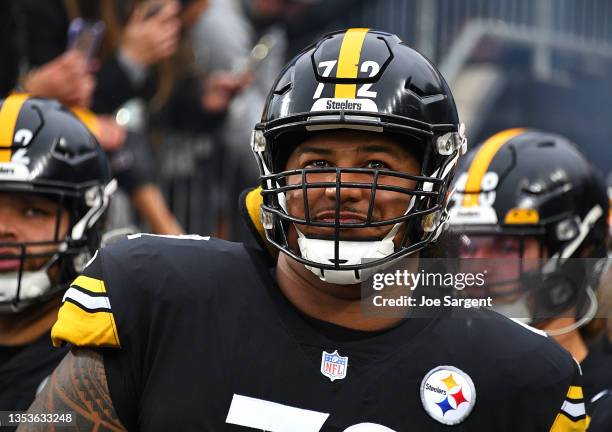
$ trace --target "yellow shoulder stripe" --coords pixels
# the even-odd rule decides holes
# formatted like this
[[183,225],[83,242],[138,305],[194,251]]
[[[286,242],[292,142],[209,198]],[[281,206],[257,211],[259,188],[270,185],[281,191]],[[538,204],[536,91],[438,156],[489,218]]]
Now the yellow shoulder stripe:
[[571,399],[583,399],[583,390],[581,386],[570,386],[567,393],[567,397]]
[[[369,29],[365,28],[352,28],[347,31],[344,36],[339,54],[337,69],[336,74],[336,78],[344,78],[355,79],[358,75],[358,70],[363,44],[366,36]],[[336,84],[335,89],[335,98],[345,98],[352,99],[356,98],[356,84]]]
[[588,416],[582,419],[577,421],[573,421],[562,413],[559,413],[556,418],[549,432],[583,432],[587,430],[590,422],[590,418]]
[[473,159],[469,168],[462,205],[465,207],[474,207],[478,205],[482,180],[487,171],[493,159],[502,146],[511,139],[525,131],[523,128],[516,128],[507,130],[497,133],[484,142],[482,146],[478,151]]
[[10,147],[13,145],[14,136],[16,123],[22,107],[30,96],[29,94],[21,93],[15,93],[6,98],[0,110],[0,162],[11,162],[12,151]]
[[58,319],[52,328],[51,335],[52,341],[54,346],[58,347],[68,343],[78,346],[99,347],[114,347],[119,348],[120,344],[116,324],[113,316],[111,312],[87,312],[71,302],[65,301],[61,307],[58,314]]
[[71,285],[75,285],[86,290],[96,293],[106,293],[106,288],[103,281],[101,280],[81,275],[74,280]]

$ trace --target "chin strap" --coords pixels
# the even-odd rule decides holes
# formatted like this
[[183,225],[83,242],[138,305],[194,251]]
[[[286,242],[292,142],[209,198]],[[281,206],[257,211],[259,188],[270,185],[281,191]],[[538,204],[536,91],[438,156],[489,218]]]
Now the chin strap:
[[39,297],[46,293],[50,289],[52,284],[47,272],[48,266],[46,266],[41,269],[36,271],[24,271],[21,276],[21,281],[19,281],[19,272],[4,273],[0,273],[0,302],[13,302],[17,297],[17,292],[18,286],[20,286],[19,299],[31,299]]
[[[527,294],[524,294],[520,299],[508,304],[500,304],[493,307],[493,310],[515,321],[531,326],[534,322],[534,317],[528,306]],[[549,336],[557,336],[569,333],[589,323],[595,317],[598,307],[598,302],[595,294],[592,288],[588,285],[586,292],[589,303],[588,308],[584,315],[578,320],[568,326],[556,329],[546,330],[542,330]]]
[[[395,248],[393,240],[402,223],[397,223],[383,239],[375,241],[339,241],[339,260],[342,265],[359,265],[365,261],[385,258],[393,253]],[[335,241],[331,240],[313,239],[307,237],[296,227],[298,238],[298,243],[302,257],[316,263],[330,265],[334,263],[335,255]],[[356,284],[368,279],[375,273],[391,265],[393,261],[374,267],[356,270],[326,270],[311,266],[305,265],[305,267],[315,274],[323,281],[334,284]]]
[[598,302],[595,294],[592,288],[589,285],[586,289],[587,297],[589,301],[589,305],[587,310],[583,316],[578,320],[572,324],[568,326],[557,329],[545,330],[546,333],[550,336],[557,336],[569,333],[587,324],[595,317],[598,307]]
[[[395,224],[386,236],[380,240],[370,241],[338,241],[338,259],[341,265],[360,265],[366,262],[384,258],[392,254],[396,250],[393,240],[399,229],[406,222],[400,222]],[[374,274],[394,264],[396,260],[392,260],[378,266],[355,270],[327,270],[305,264],[305,267],[316,275],[323,281],[328,283],[346,285],[360,283],[368,279]],[[314,239],[306,237],[295,224],[298,237],[298,244],[302,257],[309,261],[320,264],[330,265],[335,263],[335,240]],[[404,215],[408,214],[415,204],[415,195],[410,201]]]

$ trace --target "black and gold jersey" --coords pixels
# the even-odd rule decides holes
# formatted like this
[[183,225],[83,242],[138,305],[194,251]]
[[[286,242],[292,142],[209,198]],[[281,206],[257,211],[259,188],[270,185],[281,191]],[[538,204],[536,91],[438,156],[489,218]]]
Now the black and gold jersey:
[[606,389],[593,396],[589,401],[589,413],[591,417],[591,421],[589,425],[589,432],[609,432],[612,428],[612,389]]
[[586,358],[581,362],[581,366],[583,374],[583,387],[587,412],[592,419],[589,431],[597,432],[612,431],[612,353],[608,344],[606,335],[603,339],[589,347],[589,352]]
[[123,423],[131,430],[270,431],[348,431],[352,432],[433,431],[584,431],[587,426],[578,366],[568,353],[550,339],[489,310],[440,308],[436,317],[406,319],[396,327],[376,333],[354,331],[302,316],[278,289],[264,253],[240,244],[194,236],[179,238],[138,235],[101,250],[68,291],[52,334],[54,343],[104,347],[104,363],[113,403]]
[[585,395],[585,399],[588,405],[590,400],[604,390],[612,389],[612,348],[608,346],[606,334],[603,339],[598,341],[590,346],[588,354],[585,359],[581,362],[581,366],[583,374],[583,387]]

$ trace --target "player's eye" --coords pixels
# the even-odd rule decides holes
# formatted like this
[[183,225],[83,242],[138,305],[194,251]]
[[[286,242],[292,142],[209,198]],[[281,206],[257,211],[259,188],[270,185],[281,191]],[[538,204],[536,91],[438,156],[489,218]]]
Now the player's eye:
[[314,160],[310,161],[305,164],[305,168],[325,168],[330,166],[329,162],[325,160]]
[[371,160],[373,161],[369,161],[366,165],[366,168],[373,169],[389,169],[389,167],[386,163],[379,160]]
[[507,254],[512,253],[517,253],[519,249],[518,245],[516,242],[512,241],[504,241],[498,246],[500,251]]
[[23,213],[25,217],[31,218],[38,217],[49,217],[53,215],[53,212],[45,208],[33,206],[25,208]]

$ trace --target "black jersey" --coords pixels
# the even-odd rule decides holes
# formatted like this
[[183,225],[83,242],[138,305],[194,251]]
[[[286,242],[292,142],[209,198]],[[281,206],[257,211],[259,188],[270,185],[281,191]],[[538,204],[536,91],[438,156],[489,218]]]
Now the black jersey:
[[49,332],[47,332],[31,344],[19,346],[0,346],[0,411],[18,411],[27,410],[35,398],[36,394],[67,352],[67,348],[54,349],[51,343]]
[[488,310],[440,309],[437,317],[407,319],[392,329],[375,333],[355,332],[302,317],[277,288],[263,253],[240,244],[196,237],[172,238],[138,235],[102,250],[68,291],[52,334],[54,342],[104,348],[104,363],[112,400],[122,422],[129,428],[150,431],[184,430],[215,431],[227,430],[388,432],[393,431],[584,431],[586,424],[579,369],[570,355],[550,339]]
[[591,421],[589,427],[589,432],[609,432],[612,428],[612,389],[607,389],[600,392],[591,398],[589,402],[589,413],[591,416]]
[[581,362],[581,366],[583,374],[583,387],[585,400],[587,404],[597,395],[604,390],[612,389],[612,352],[604,340],[599,343],[589,347],[589,352],[586,358]]
[[583,374],[583,387],[587,413],[591,416],[592,421],[588,431],[597,432],[608,432],[612,430],[612,353],[605,339],[599,343],[589,347],[589,352],[586,358],[581,362],[581,366]]

